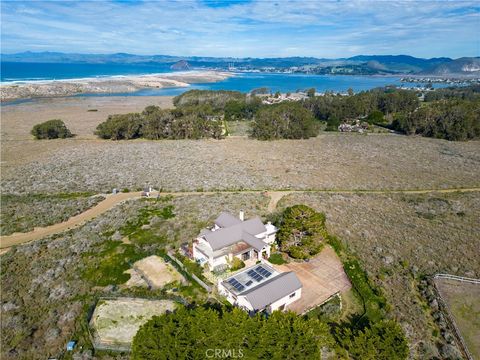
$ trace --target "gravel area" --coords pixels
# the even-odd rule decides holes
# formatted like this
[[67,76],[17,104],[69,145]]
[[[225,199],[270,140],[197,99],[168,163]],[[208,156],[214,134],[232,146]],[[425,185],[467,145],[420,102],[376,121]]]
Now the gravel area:
[[162,300],[132,299],[124,298],[126,299],[106,300],[100,300],[93,314],[91,324],[95,331],[98,342],[102,345],[130,344],[141,325],[142,325],[155,315],[161,315],[168,311],[172,311],[176,308],[176,304],[172,301],[168,300]]
[[133,268],[146,282],[151,289],[158,289],[169,283],[176,281],[183,283],[187,283],[183,276],[179,273],[173,265],[166,263],[161,257],[154,255],[148,257],[138,261],[133,264]]

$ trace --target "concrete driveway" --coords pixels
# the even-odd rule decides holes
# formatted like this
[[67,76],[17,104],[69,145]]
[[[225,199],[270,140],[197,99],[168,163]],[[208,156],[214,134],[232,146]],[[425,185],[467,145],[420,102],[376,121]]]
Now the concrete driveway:
[[331,296],[338,292],[342,293],[350,289],[351,285],[340,260],[333,249],[327,245],[320,254],[313,258],[308,262],[292,262],[288,264],[280,265],[273,265],[277,270],[282,272],[289,271],[294,271],[300,280],[303,286],[302,291],[302,297],[287,307],[298,314],[302,314],[307,311],[323,303]]

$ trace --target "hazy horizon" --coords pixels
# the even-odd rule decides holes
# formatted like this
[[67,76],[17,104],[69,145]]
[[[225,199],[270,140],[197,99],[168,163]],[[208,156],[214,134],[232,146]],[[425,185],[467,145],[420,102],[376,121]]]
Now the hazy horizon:
[[400,53],[396,54],[392,53],[386,54],[378,54],[360,53],[347,56],[341,56],[333,58],[301,55],[294,55],[274,57],[256,57],[242,56],[238,57],[222,56],[197,55],[193,54],[191,55],[158,53],[144,54],[140,54],[128,52],[107,52],[101,53],[89,52],[73,52],[51,51],[47,50],[43,51],[39,51],[23,50],[25,51],[11,52],[2,52],[0,55],[12,55],[26,53],[36,54],[49,53],[56,53],[68,55],[89,55],[110,56],[120,54],[135,56],[146,56],[144,57],[162,56],[180,58],[188,58],[192,57],[205,58],[241,59],[256,58],[260,59],[289,58],[312,58],[329,60],[344,59],[360,56],[406,56],[424,59],[445,58],[457,59],[467,57],[480,57],[480,55],[472,56],[451,57],[447,56],[423,57],[418,57],[410,54]]
[[9,54],[27,51],[38,52],[48,51],[55,52],[92,54],[123,53],[142,55],[156,54],[178,56],[257,58],[288,57],[345,58],[361,54],[389,55],[402,54],[423,58],[444,57],[454,58],[480,56],[480,7],[476,1],[458,1],[454,2],[426,1],[391,2],[379,1],[276,1],[248,0],[128,1],[110,1],[89,2],[49,1],[1,1],[1,54]]

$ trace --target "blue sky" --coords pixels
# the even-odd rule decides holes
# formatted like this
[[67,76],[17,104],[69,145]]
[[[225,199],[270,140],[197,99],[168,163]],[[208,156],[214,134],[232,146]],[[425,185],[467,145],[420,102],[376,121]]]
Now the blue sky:
[[253,0],[199,0],[143,1],[124,0],[108,1],[15,1],[1,0],[1,52],[8,53],[27,51],[53,51],[87,53],[104,53],[125,52],[139,54],[152,54],[248,57],[310,56],[332,58],[366,54],[406,54],[421,57],[450,56],[448,57],[480,56],[480,1],[393,1]]

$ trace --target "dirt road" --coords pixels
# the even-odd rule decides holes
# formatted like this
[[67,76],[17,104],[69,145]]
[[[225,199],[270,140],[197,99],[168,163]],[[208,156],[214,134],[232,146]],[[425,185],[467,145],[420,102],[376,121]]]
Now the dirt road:
[[[132,199],[137,199],[141,197],[141,192],[132,192],[106,195],[106,198],[95,206],[78,215],[71,217],[67,221],[44,227],[38,227],[29,232],[23,233],[16,233],[6,236],[1,236],[0,249],[5,249],[12,246],[40,239],[50,235],[73,229],[81,225],[125,201]],[[325,193],[358,193],[379,194],[398,193],[419,194],[435,192],[441,193],[464,192],[475,192],[480,191],[480,187],[474,188],[431,189],[397,190],[299,190],[279,190],[275,191],[253,190],[198,192],[162,192],[161,196],[169,196],[208,195],[226,193],[234,193],[238,192],[247,193],[264,193],[271,198],[268,207],[268,211],[274,211],[279,201],[285,196],[292,193],[318,192]],[[156,197],[159,192],[153,192],[151,197]],[[0,254],[6,251],[2,250]]]

